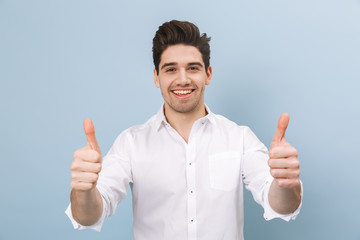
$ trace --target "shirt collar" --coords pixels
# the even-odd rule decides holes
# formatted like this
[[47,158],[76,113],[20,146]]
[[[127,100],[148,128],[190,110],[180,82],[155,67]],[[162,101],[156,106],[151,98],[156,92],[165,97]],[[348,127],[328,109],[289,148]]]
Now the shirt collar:
[[[157,131],[163,126],[169,125],[164,114],[164,104],[163,104],[158,111],[155,118],[155,128]],[[207,120],[208,121],[212,124],[215,125],[215,114],[211,112],[210,108],[205,104],[205,108],[208,114],[202,118],[201,118],[204,124]]]
[[163,125],[168,124],[165,117],[164,112],[164,104],[163,104],[158,111],[155,118],[155,129],[158,131]]
[[204,118],[208,119],[211,124],[215,125],[216,121],[215,123],[215,114],[212,112],[211,111],[209,107],[205,104],[205,107],[208,114],[204,117]]

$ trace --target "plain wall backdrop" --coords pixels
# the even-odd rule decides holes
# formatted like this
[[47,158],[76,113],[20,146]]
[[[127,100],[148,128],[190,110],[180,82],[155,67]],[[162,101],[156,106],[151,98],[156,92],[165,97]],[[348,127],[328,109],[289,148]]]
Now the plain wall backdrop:
[[205,92],[206,102],[213,112],[223,115],[241,125],[248,125],[268,147],[275,131],[278,118],[283,111],[290,113],[290,124],[286,134],[287,140],[298,149],[301,166],[301,178],[304,184],[304,200],[301,213],[296,220],[288,223],[281,220],[264,221],[262,208],[255,203],[247,190],[245,196],[245,240],[272,239],[282,240],[335,239],[360,240],[360,175],[359,142],[360,127],[360,0],[276,0],[168,1],[63,0],[0,0],[0,236],[1,240],[24,239],[132,239],[132,218],[131,195],[120,204],[115,215],[108,219],[100,233],[91,230],[75,231],[64,213],[69,202],[70,186],[70,167],[73,151],[85,145],[86,141],[82,125],[83,118],[92,118],[103,154],[106,154],[118,134],[130,126],[143,123],[157,111],[163,102],[160,92],[153,84],[152,39],[159,25],[173,19],[193,21],[204,32],[211,36],[211,62],[214,77]]

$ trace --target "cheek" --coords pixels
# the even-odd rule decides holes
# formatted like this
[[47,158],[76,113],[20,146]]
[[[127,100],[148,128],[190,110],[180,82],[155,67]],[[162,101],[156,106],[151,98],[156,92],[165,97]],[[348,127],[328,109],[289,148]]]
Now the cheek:
[[207,83],[206,79],[202,78],[197,81],[197,86],[198,84],[199,88],[206,88],[204,87],[208,84]]
[[168,83],[167,85],[168,80],[166,78],[162,77],[160,79],[160,75],[157,79],[156,84],[157,87],[161,89],[161,91],[163,91],[168,88]]
[[168,92],[170,91],[169,88],[170,86],[166,84],[165,85],[162,81],[162,84],[160,86],[161,92],[163,96],[171,94]]

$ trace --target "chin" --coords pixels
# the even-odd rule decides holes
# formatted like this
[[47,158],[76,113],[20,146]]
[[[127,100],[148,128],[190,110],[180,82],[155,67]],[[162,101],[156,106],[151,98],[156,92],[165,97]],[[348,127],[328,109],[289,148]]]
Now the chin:
[[196,108],[197,110],[198,103],[194,103],[192,104],[182,104],[184,105],[178,104],[179,105],[173,104],[168,104],[170,108],[176,112],[181,113],[186,113],[193,112]]

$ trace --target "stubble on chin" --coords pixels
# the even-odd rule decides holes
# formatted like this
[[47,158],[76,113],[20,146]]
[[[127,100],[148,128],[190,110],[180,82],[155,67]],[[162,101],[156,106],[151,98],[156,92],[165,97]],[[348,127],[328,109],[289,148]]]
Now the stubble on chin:
[[173,103],[168,104],[170,108],[174,111],[178,113],[189,113],[195,110],[199,103],[199,101],[197,101],[197,102],[190,105],[182,104],[178,105],[172,104]]

